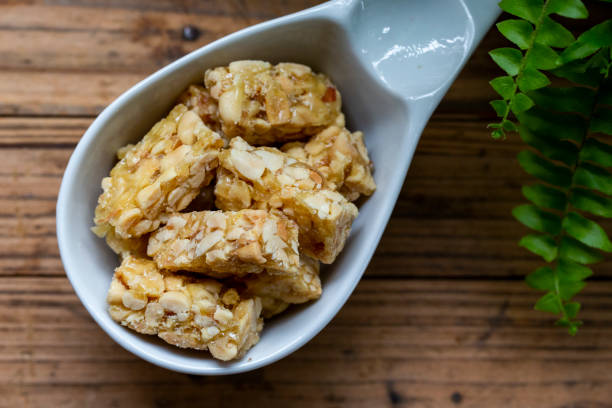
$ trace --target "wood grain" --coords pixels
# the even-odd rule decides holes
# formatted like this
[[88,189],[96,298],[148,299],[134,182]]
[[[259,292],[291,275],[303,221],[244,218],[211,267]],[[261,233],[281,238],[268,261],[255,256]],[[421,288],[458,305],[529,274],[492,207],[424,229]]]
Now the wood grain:
[[[253,11],[256,7],[246,2],[229,2],[212,13],[195,4],[170,10],[165,2],[159,2],[150,8],[130,7],[139,2],[73,2],[71,7],[44,4],[24,5],[0,5],[0,54],[7,57],[0,59],[0,115],[59,115],[72,116],[95,115],[122,92],[144,77],[181,56],[211,41],[244,27],[281,13],[274,5],[261,15]],[[486,54],[486,50],[499,45],[503,41],[497,36],[490,36],[470,62],[466,72],[471,73],[450,92],[440,109],[448,111],[464,105],[466,101],[480,103],[480,107],[469,111],[490,116],[491,112],[487,102],[493,94],[487,87],[485,91],[481,85],[482,73],[493,67]],[[198,27],[202,35],[195,41],[186,41],[181,37],[182,28],[188,25]],[[297,1],[284,9],[288,11],[298,10],[297,5],[306,5],[306,1]],[[105,4],[110,5],[112,12],[102,13],[99,8]],[[26,43],[28,47],[14,47],[18,43]],[[95,26],[87,23],[96,20]]]
[[[437,110],[424,133],[387,230],[362,282],[341,312],[321,334],[293,355],[264,369],[238,376],[209,378],[181,375],[150,365],[123,350],[102,332],[79,302],[65,277],[55,239],[55,204],[63,170],[76,144],[95,116],[117,96],[150,73],[194,49],[241,28],[317,4],[316,0],[218,0],[210,1],[186,0],[11,0],[0,2],[0,271],[0,407],[167,407],[171,406],[412,407],[612,408],[612,261],[596,265],[596,276],[580,296],[585,324],[576,338],[553,326],[551,316],[530,310],[538,294],[520,282],[526,273],[539,265],[538,260],[515,244],[525,231],[510,215],[511,208],[524,201],[519,188],[532,180],[521,172],[514,157],[524,147],[516,137],[499,143],[491,140],[485,125],[494,115],[487,102],[495,96],[485,82],[499,73],[486,52],[507,43],[493,30],[481,44]],[[600,2],[588,2],[596,21],[606,18],[606,5]],[[181,37],[185,26],[197,27],[199,34],[192,42]],[[581,32],[588,22],[575,22],[574,31]],[[612,222],[603,222],[605,228],[612,231]]]
[[[149,74],[181,56],[209,42],[247,26],[321,3],[315,0],[275,0],[263,3],[257,0],[208,1],[182,0],[178,3],[170,0],[160,0],[144,3],[140,0],[70,0],[36,1],[0,2],[0,79],[0,115],[41,115],[94,116],[122,92]],[[492,30],[485,38],[466,66],[460,81],[456,82],[439,107],[438,112],[493,118],[494,114],[488,103],[495,95],[491,88],[482,84],[492,76],[501,74],[487,55],[488,51],[507,44],[501,35]],[[592,18],[589,22],[574,20],[571,25],[576,32],[582,32],[591,22],[605,19],[609,12],[605,3],[589,2]],[[194,42],[182,39],[182,28],[189,25],[199,28],[200,35]]]
[[[227,378],[199,378],[172,373],[145,363],[114,344],[86,315],[65,279],[59,276],[41,281],[36,278],[4,278],[0,308],[0,367],[0,381],[9,392],[9,402],[39,405],[47,401],[63,402],[70,391],[70,406],[96,405],[105,406],[113,401],[116,406],[187,405],[198,395],[210,403],[222,406],[266,402],[275,406],[399,406],[432,407],[456,406],[459,398],[463,406],[494,406],[523,407],[524,400],[514,400],[513,395],[524,394],[534,406],[556,406],[583,391],[585,406],[607,406],[612,396],[612,375],[608,369],[612,356],[610,283],[599,284],[584,292],[592,304],[583,312],[587,326],[579,337],[570,338],[549,325],[548,317],[531,311],[533,296],[518,282],[423,280],[396,281],[376,280],[363,281],[333,324],[302,349],[283,361],[253,373]],[[3,400],[0,406],[14,406]]]

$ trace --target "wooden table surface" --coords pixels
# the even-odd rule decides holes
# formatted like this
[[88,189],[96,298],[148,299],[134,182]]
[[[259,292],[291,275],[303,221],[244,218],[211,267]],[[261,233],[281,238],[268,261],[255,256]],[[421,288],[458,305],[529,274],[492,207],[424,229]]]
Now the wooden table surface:
[[[76,143],[96,115],[119,94],[150,73],[190,51],[238,29],[316,4],[311,0],[153,1],[127,0],[5,0],[0,3],[0,285],[0,407],[60,406],[65,407],[213,406],[384,407],[612,407],[612,261],[596,266],[596,277],[579,298],[583,303],[585,325],[574,339],[553,326],[551,316],[530,310],[538,295],[523,284],[523,276],[539,264],[537,259],[515,245],[525,231],[510,215],[511,208],[521,202],[520,186],[529,180],[514,160],[522,146],[515,136],[503,142],[492,141],[484,125],[493,117],[487,101],[494,97],[486,82],[498,73],[486,52],[504,42],[495,31],[487,36],[438,109],[425,130],[389,226],[365,276],[342,311],[319,336],[288,358],[255,372],[228,377],[207,378],[177,374],[148,364],[119,347],[94,323],[73,292],[59,259],[55,233],[55,204],[62,173]],[[191,42],[182,38],[183,26],[198,26],[201,35]]]

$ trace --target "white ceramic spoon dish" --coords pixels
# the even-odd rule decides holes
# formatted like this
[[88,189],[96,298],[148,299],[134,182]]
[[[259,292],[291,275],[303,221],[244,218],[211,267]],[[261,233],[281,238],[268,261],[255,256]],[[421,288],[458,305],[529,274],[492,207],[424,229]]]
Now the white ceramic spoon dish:
[[[162,69],[128,90],[104,110],[85,133],[74,151],[64,174],[57,205],[57,236],[62,260],[67,274],[79,298],[98,324],[123,347],[150,362],[169,369],[192,374],[215,375],[243,372],[267,365],[293,352],[320,332],[342,307],[360,279],[376,248],[392,211],[421,133],[431,114],[478,43],[499,14],[496,0],[371,0],[336,0],[301,12],[242,30],[195,51]],[[349,129],[362,130],[373,162],[378,189],[361,207],[345,249],[336,262],[322,270],[323,294],[318,301],[298,307],[266,323],[259,343],[242,359],[227,363],[212,359],[208,353],[185,350],[170,346],[154,336],[140,335],[113,322],[107,313],[106,295],[113,271],[118,264],[117,256],[90,229],[101,181],[114,164],[115,153],[119,147],[137,140],[168,111],[178,94],[191,83],[201,82],[205,69],[243,59],[260,59],[272,62],[300,62],[330,76],[342,94],[343,106]]]

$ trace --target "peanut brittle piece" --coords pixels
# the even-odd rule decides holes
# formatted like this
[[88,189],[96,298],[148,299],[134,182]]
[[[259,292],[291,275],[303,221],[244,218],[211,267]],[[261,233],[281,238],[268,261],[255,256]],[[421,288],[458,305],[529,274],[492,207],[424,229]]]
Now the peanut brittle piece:
[[283,312],[290,306],[290,304],[281,300],[270,297],[261,297],[262,311],[262,316],[266,319],[270,318]]
[[300,258],[300,266],[298,274],[289,276],[285,275],[281,276],[277,274],[266,272],[256,275],[249,275],[241,281],[246,287],[246,293],[260,297],[262,304],[262,316],[267,319],[281,313],[286,310],[291,303],[302,303],[319,298],[322,292],[321,283],[319,276],[319,262],[302,254]]
[[375,191],[376,185],[371,173],[372,165],[363,138],[362,132],[350,132],[345,128],[333,124],[311,138],[307,143],[299,142],[292,142],[282,146],[281,150],[297,160],[304,161],[323,176],[328,185],[335,190],[343,194],[347,199],[354,201],[362,194],[368,196]]
[[[230,142],[229,148],[222,151],[219,156],[220,167],[217,173],[217,183],[215,187],[216,204],[218,208],[226,210],[238,210],[252,207],[266,209],[269,200],[283,189],[289,187],[296,187],[303,190],[319,190],[323,188],[323,178],[306,164],[298,161],[277,149],[270,147],[253,147],[240,137],[235,137]],[[271,207],[277,207],[272,203]]]
[[177,103],[185,105],[190,110],[197,114],[209,128],[217,132],[221,130],[217,101],[212,97],[207,89],[200,85],[191,85],[177,98]]
[[217,156],[224,143],[220,136],[206,127],[198,115],[183,105],[177,105],[168,116],[157,123],[137,144],[123,147],[118,153],[119,161],[110,172],[110,176],[102,180],[103,192],[99,198],[94,220],[96,225],[111,225],[119,237],[124,238],[138,237],[159,228],[161,214],[179,211],[186,207],[199,192],[201,187],[209,184],[213,177],[213,171],[217,164]]
[[288,188],[283,190],[280,195],[281,207],[277,210],[296,222],[299,228],[299,237],[300,249],[306,254],[326,264],[331,264],[342,250],[350,233],[352,223],[358,214],[358,208],[339,193],[331,190],[309,191]]
[[264,298],[269,298],[279,300],[283,302],[295,304],[302,303],[319,298],[322,292],[321,283],[319,276],[319,262],[306,256],[301,256],[300,262],[299,273],[290,275],[282,275],[265,272],[260,274],[247,276],[243,281],[247,288],[247,293]]
[[265,147],[254,148],[237,136],[231,140],[229,149],[225,149],[220,153],[217,183],[215,187],[216,206],[224,210],[235,210],[243,208],[255,208],[269,210],[276,210],[296,222],[300,229],[299,239],[301,251],[308,255],[325,263],[331,263],[343,248],[351,226],[358,213],[357,207],[340,194],[327,188],[321,176],[307,165],[292,158],[275,148]]
[[156,335],[168,343],[183,348],[191,348],[201,350],[209,350],[213,357],[225,361],[242,357],[259,339],[259,334],[264,324],[260,316],[262,308],[260,299],[256,297],[243,297],[234,289],[210,279],[183,275],[159,270],[154,262],[144,259],[131,256],[127,256],[115,271],[107,297],[111,319],[140,333]]
[[298,241],[298,229],[294,222],[285,217],[273,215],[261,210],[243,210],[234,212],[212,211],[195,212],[183,214],[175,214],[169,217],[167,225],[152,234],[149,240],[147,251],[160,268],[172,270],[184,270],[202,273],[216,277],[239,276],[251,273],[261,273],[266,267],[280,274],[294,274],[299,266]]
[[142,257],[146,257],[146,253],[148,241],[148,235],[132,238],[121,238],[115,231],[114,227],[107,225],[101,225],[92,227],[92,231],[101,238],[105,238],[107,245],[117,254],[123,258],[129,255],[133,255]]
[[218,100],[220,117],[223,131],[229,138],[240,135],[253,144],[266,144],[299,139],[317,132],[331,124],[340,112],[341,102],[340,94],[326,75],[313,73],[311,69],[304,65],[292,63],[281,63],[274,66],[266,62],[245,60],[230,63],[228,67],[218,67],[205,72],[205,84],[214,99]]

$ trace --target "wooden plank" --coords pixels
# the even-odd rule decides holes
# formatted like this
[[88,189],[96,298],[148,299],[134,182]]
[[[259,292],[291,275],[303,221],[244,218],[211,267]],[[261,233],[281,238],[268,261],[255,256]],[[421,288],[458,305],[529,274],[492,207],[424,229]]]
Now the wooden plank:
[[[3,40],[0,44],[0,53],[5,56],[0,63],[0,68],[7,70],[23,69],[34,70],[42,68],[53,71],[106,72],[126,72],[149,73],[187,53],[221,37],[260,20],[240,19],[230,16],[209,16],[204,19],[194,14],[149,11],[145,12],[134,10],[118,10],[112,13],[100,13],[98,9],[77,7],[36,7],[37,13],[33,13],[31,6],[10,7],[0,16],[0,30]],[[182,37],[182,28],[188,25],[202,27],[201,34],[196,41],[185,41]],[[13,47],[16,41],[24,42],[28,47]],[[97,24],[93,27],[90,23],[94,18]]]
[[30,147],[46,147],[51,148],[56,147],[64,147],[70,149],[74,148],[84,132],[94,119],[88,118],[73,118],[51,117],[27,118],[29,117],[0,117],[0,148]]
[[146,76],[139,74],[119,74],[110,76],[103,73],[86,73],[32,72],[0,70],[0,92],[3,96],[0,102],[0,115],[49,115],[72,116],[89,116],[96,115],[107,105],[124,91]]
[[[548,407],[559,406],[555,401],[578,404],[588,395],[588,401],[606,406],[612,396],[612,375],[608,369],[612,356],[610,282],[593,285],[583,293],[585,326],[577,337],[570,337],[551,325],[550,317],[530,310],[535,294],[518,282],[413,280],[409,281],[368,280],[361,283],[343,310],[323,332],[302,349],[280,362],[255,372],[234,377],[198,378],[173,373],[144,363],[112,342],[85,313],[64,278],[2,278],[3,295],[0,299],[0,380],[4,403],[26,401],[34,406],[40,405],[46,396],[60,403],[67,392],[74,393],[76,407],[94,393],[101,407],[111,400],[120,407],[164,400],[185,404],[198,392],[212,401],[236,404],[269,399],[298,406],[362,406],[394,405],[401,406],[454,406],[458,393],[466,406],[496,406],[495,401],[506,401],[509,407],[529,406]],[[220,397],[220,393],[232,396],[230,400]]]
[[[200,10],[205,14],[193,14],[193,5],[168,11],[163,3],[144,10],[127,5],[107,1],[113,12],[100,13],[99,5],[85,2],[73,2],[74,6],[42,5],[0,6],[0,54],[5,55],[0,64],[0,94],[4,95],[0,107],[0,115],[95,115],[121,93],[149,74],[190,51],[241,28],[262,21],[253,15],[254,6],[244,2],[228,2],[227,10],[220,7],[214,11]],[[441,109],[447,111],[465,106],[468,100],[472,112],[492,116],[487,102],[493,95],[492,91],[483,92],[483,75],[477,74],[494,67],[485,51],[503,42],[498,36],[491,36],[485,41],[493,41],[480,47],[462,78],[453,88]],[[293,1],[270,9],[271,15],[281,15],[317,2]],[[187,25],[198,26],[202,34],[194,41],[186,41],[181,38],[182,29]],[[27,47],[14,47],[15,42],[27,44]],[[95,18],[96,25],[87,24]]]
[[64,276],[65,272],[58,253],[51,255],[44,255],[37,251],[26,256],[11,254],[0,256],[0,276],[36,276],[40,277],[47,276]]
[[[32,1],[28,4],[0,3],[0,55],[4,56],[0,62],[0,115],[95,115],[125,90],[154,71],[192,50],[239,29],[263,20],[290,13],[319,3],[313,0],[272,1],[264,7],[253,1],[210,2],[184,1],[178,6],[169,0],[159,1],[143,6],[139,1],[106,0],[102,1]],[[498,32],[491,30],[476,51],[438,109],[442,113],[476,114],[484,118],[494,118],[494,114],[487,102],[496,96],[486,83],[501,72],[488,56],[488,50],[509,45]],[[182,29],[187,25],[197,26],[202,34],[194,41],[186,41],[181,37]],[[592,15],[601,20],[606,16],[605,4],[589,3]],[[579,32],[592,22],[571,21],[575,30]],[[18,48],[14,44],[26,44]]]
[[315,407],[405,407],[418,408],[495,407],[516,408],[535,407],[542,408],[568,406],[565,402],[570,401],[577,407],[594,407],[609,408],[610,393],[606,386],[597,384],[543,385],[474,385],[454,384],[442,385],[405,381],[396,381],[356,384],[276,384],[266,380],[263,376],[234,376],[235,385],[228,382],[217,383],[209,380],[200,380],[194,377],[180,384],[139,385],[127,387],[119,385],[75,385],[68,387],[60,387],[49,385],[0,387],[5,399],[0,405],[8,407],[20,406],[29,407],[47,406],[76,407],[114,407],[157,406],[194,407],[194,401],[206,401],[207,406],[255,406],[308,408]]
[[[0,4],[0,55],[4,55],[0,62],[0,115],[95,115],[125,90],[154,71],[195,49],[218,38],[260,21],[292,12],[313,5],[318,2],[294,0],[290,2],[273,2],[259,18],[252,17],[252,5],[247,2],[218,2],[202,7],[196,2],[178,7],[169,3],[153,5],[147,11],[141,7],[131,7],[138,2],[117,2],[109,6],[118,6],[111,12],[100,12],[104,4],[97,2],[85,3],[80,6]],[[189,25],[198,27],[201,35],[192,42],[182,39],[182,29]],[[26,44],[16,48],[14,44]]]
[[[133,10],[143,12],[154,11],[168,13],[179,11],[184,13],[211,16],[226,16],[238,19],[258,18],[269,19],[302,10],[323,2],[319,0],[269,0],[263,5],[257,0],[226,1],[222,0],[211,0],[204,2],[196,0],[183,0],[179,3],[172,0],[156,0],[144,3],[138,0],[29,0],[26,2],[32,6],[48,5],[65,7],[70,6],[89,8],[99,11],[115,13],[122,10]],[[13,1],[9,0],[8,3],[15,3],[19,5],[19,1]]]

